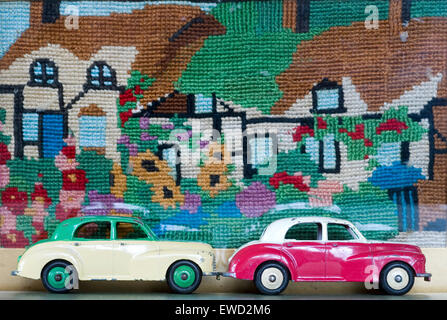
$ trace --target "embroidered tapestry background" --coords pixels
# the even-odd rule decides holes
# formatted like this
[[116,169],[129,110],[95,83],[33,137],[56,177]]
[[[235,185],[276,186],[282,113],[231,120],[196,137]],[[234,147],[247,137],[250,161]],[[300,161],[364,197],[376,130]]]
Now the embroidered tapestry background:
[[447,122],[447,2],[431,0],[412,1],[402,0],[275,0],[234,2],[156,1],[121,2],[115,1],[46,1],[0,2],[0,247],[24,247],[49,236],[60,221],[80,215],[134,215],[146,221],[161,239],[202,240],[218,248],[234,248],[256,239],[270,222],[283,217],[318,215],[349,219],[370,239],[404,241],[427,247],[446,247]]

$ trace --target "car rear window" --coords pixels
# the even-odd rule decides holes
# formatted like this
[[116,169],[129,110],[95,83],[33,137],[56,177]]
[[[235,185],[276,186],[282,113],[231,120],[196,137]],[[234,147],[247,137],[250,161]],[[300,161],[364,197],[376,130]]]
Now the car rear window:
[[312,241],[321,240],[321,224],[317,223],[300,223],[291,227],[287,232],[285,238],[288,240],[294,240],[301,241],[305,240]]
[[77,228],[74,234],[74,238],[80,239],[97,240],[110,240],[110,234],[111,226],[110,222],[104,221],[99,221],[97,222],[89,222],[82,225]]

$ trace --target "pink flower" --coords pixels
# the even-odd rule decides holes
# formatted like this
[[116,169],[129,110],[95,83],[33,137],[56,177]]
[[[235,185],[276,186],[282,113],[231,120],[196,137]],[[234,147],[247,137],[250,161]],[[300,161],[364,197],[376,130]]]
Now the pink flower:
[[10,173],[9,168],[5,165],[0,165],[0,189],[2,189],[6,187],[9,183],[9,177]]
[[77,209],[81,208],[82,204],[84,201],[85,195],[85,191],[81,190],[61,190],[59,194],[60,206],[61,204],[64,209]]
[[61,153],[55,157],[55,166],[61,171],[72,170],[76,169],[76,167],[80,164],[74,159],[70,159],[65,155]]
[[15,230],[16,228],[16,216],[10,211],[5,207],[3,206],[4,207],[0,207],[0,234],[6,234],[10,232],[11,230]]
[[309,204],[313,207],[327,207],[332,206],[333,202],[333,193],[339,193],[343,191],[343,186],[339,181],[320,180],[318,183],[318,188],[311,188],[308,193],[309,199]]

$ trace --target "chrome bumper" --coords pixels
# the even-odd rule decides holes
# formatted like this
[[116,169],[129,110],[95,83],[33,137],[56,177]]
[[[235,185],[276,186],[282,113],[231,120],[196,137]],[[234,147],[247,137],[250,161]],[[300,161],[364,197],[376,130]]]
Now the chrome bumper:
[[235,273],[227,272],[209,272],[202,275],[207,276],[215,276],[218,281],[220,277],[230,277],[235,278]]
[[421,274],[416,274],[416,277],[423,277],[424,279],[424,281],[431,281],[432,274],[430,273],[419,273]]

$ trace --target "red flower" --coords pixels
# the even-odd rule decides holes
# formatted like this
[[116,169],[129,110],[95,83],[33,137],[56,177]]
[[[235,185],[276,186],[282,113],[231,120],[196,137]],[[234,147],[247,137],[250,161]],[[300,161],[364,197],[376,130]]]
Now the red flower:
[[278,173],[275,173],[274,176],[269,179],[269,183],[276,189],[278,189],[281,181],[284,184],[293,184],[295,188],[300,190],[306,192],[310,190],[310,187],[304,183],[303,177],[300,175],[294,176],[296,175],[290,175],[286,173],[288,172],[282,172]]
[[134,94],[139,95],[143,94],[144,92],[139,85],[137,85],[134,90]]
[[305,125],[301,126],[299,126],[295,128],[295,132],[293,134],[293,140],[294,142],[298,142],[302,140],[302,136],[305,134],[309,134],[312,138],[314,135],[314,130],[309,127]]
[[16,215],[20,215],[23,214],[24,210],[27,206],[28,203],[27,194],[26,192],[21,192],[15,187],[11,187],[3,191],[2,196],[2,204],[6,206],[12,213]]
[[129,89],[127,90],[119,96],[120,102],[119,102],[121,106],[124,106],[126,102],[136,102],[136,97],[134,97],[132,90],[133,89]]
[[19,231],[15,230],[13,231],[12,231],[7,234],[2,234],[0,239],[0,243],[2,247],[7,248],[22,248],[28,245],[29,245],[29,241],[24,235],[23,231]]
[[73,169],[71,170],[65,170],[62,172],[63,180],[62,190],[68,190],[73,191],[73,190],[77,191],[81,191],[85,190],[85,187],[88,182],[85,171],[80,169]]
[[320,117],[317,117],[317,123],[318,129],[327,129],[327,122],[322,119],[324,118]]
[[396,119],[388,119],[385,123],[381,123],[376,129],[376,133],[379,135],[384,131],[390,131],[394,130],[395,131],[399,134],[401,134],[402,130],[404,130],[408,128],[408,127],[405,122],[400,121]]
[[62,148],[61,153],[67,157],[69,159],[75,159],[76,155],[76,147],[74,146],[66,146]]
[[125,124],[129,119],[132,115],[132,109],[127,110],[129,111],[121,112],[120,115],[121,123],[121,127],[124,127]]
[[36,183],[34,188],[34,192],[32,194],[31,192],[31,197],[32,201],[41,201],[43,202],[45,206],[43,207],[47,208],[51,205],[52,201],[51,198],[48,197],[48,194],[46,190],[44,189],[42,184],[40,183]]
[[374,144],[373,143],[372,141],[368,139],[364,139],[364,144],[366,147],[370,147]]
[[11,155],[7,147],[4,143],[0,143],[0,165],[5,165],[7,161],[11,159]]
[[63,221],[70,218],[76,217],[80,214],[80,210],[75,208],[66,209],[60,204],[59,203],[56,207],[55,213],[56,219],[60,220],[58,221]]

